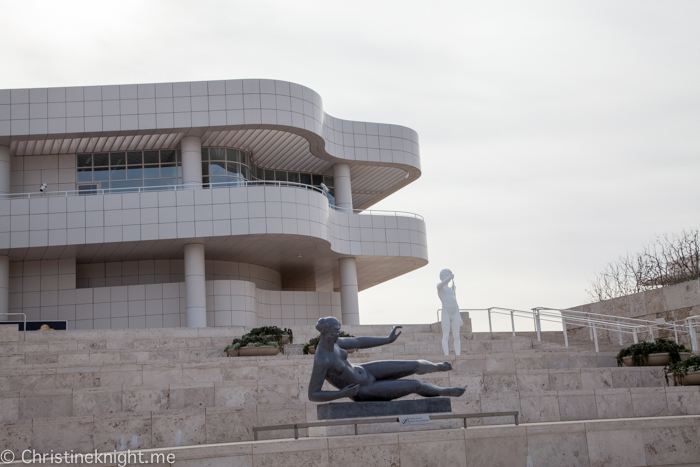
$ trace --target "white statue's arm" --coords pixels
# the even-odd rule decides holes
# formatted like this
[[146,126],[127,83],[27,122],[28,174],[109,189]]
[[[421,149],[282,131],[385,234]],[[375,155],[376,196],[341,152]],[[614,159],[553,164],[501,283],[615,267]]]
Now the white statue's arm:
[[437,285],[437,289],[439,289],[443,287],[448,283],[454,278],[454,274],[450,274],[449,277],[442,281]]

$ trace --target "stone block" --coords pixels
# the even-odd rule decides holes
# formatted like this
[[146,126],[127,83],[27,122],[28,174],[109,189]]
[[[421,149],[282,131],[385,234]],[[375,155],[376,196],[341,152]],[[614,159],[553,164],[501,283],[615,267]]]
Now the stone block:
[[73,415],[73,406],[72,391],[69,389],[61,390],[49,390],[23,393],[19,403],[19,416],[24,419],[70,417]]
[[11,324],[9,325],[0,325],[0,343],[7,343],[18,342],[20,333],[19,332],[19,324]]
[[138,449],[145,449],[153,447],[151,436],[152,429],[151,422],[151,413],[129,414],[128,413],[110,414],[105,414],[95,418],[94,423],[94,440],[95,450],[110,452],[115,450]]
[[250,441],[254,439],[252,427],[258,426],[257,415],[255,407],[241,407],[208,407],[205,414],[206,418],[206,440],[207,444],[218,443],[225,443],[246,441]]
[[317,407],[317,415],[319,420],[367,417],[393,416],[415,414],[446,413],[451,412],[451,404],[449,398],[424,398],[426,399],[404,400],[381,402],[350,402],[319,404]]
[[581,389],[609,389],[613,387],[612,376],[611,370],[603,368],[584,368],[580,370],[581,378]]
[[559,401],[559,406],[560,416],[562,421],[591,420],[597,418],[597,407],[594,392],[591,390],[584,390],[580,391],[567,391],[558,393]]
[[518,390],[517,379],[516,375],[498,375],[489,374],[483,376],[484,386],[484,394],[509,393],[516,393]]
[[161,447],[182,446],[200,444],[206,443],[206,431],[205,410],[183,410],[177,411],[154,412],[152,415],[152,439],[153,447]]
[[169,389],[154,388],[139,386],[134,387],[124,387],[122,394],[122,410],[125,412],[138,412],[161,411],[168,409],[169,405]]
[[416,467],[430,465],[452,466],[457,467],[467,467],[467,459],[463,431],[462,429],[450,430],[426,431],[411,433],[399,433],[400,465],[404,467]]
[[598,418],[602,419],[615,418],[628,418],[634,416],[630,392],[630,389],[596,389],[595,396],[597,408]]
[[[700,447],[699,438],[700,427],[696,426],[692,426],[692,421],[686,426],[661,427],[657,428],[652,427],[641,430],[646,454],[647,465],[668,465],[672,464],[681,465],[689,464],[700,460]],[[676,424],[682,424],[679,420]]]
[[214,388],[215,406],[221,407],[255,406],[257,403],[257,393],[258,389],[257,382],[252,380],[237,382],[231,382],[227,381],[215,383]]
[[586,433],[583,424],[575,424],[571,426],[565,426],[547,427],[539,433],[535,430],[531,433],[528,428],[528,449],[533,465],[540,467],[588,467],[589,463]]
[[16,459],[19,459],[21,452],[31,446],[32,438],[32,420],[16,420],[14,421],[0,421],[0,444],[3,448],[3,450],[8,449],[14,453]]
[[549,371],[545,369],[531,369],[529,370],[518,370],[517,377],[517,381],[518,391],[521,393],[542,392],[550,390],[550,382]]
[[396,466],[400,465],[398,434],[378,434],[370,437],[344,436],[328,438],[328,453],[329,467],[385,466]]
[[590,467],[631,466],[647,466],[644,442],[641,430],[620,430],[610,431],[587,431],[587,438]]
[[522,419],[522,423],[551,422],[560,421],[559,402],[556,392],[551,393],[533,394],[525,395],[521,393],[520,400],[520,410]]
[[631,396],[633,412],[635,417],[656,417],[668,415],[668,408],[665,388],[631,388]]
[[47,453],[52,450],[55,452],[63,452],[69,447],[76,452],[91,452],[94,448],[93,438],[94,426],[92,415],[82,417],[69,417],[38,419],[33,420],[33,429],[31,445],[37,452],[43,453]]
[[683,387],[670,387],[666,388],[666,393],[669,415],[697,415],[700,410],[700,394],[699,387],[695,386],[687,386]]
[[582,389],[581,377],[580,370],[576,369],[572,369],[570,370],[549,370],[550,385],[550,389],[559,391],[574,390],[578,390]]
[[211,407],[215,406],[215,393],[214,382],[210,383],[205,383],[181,385],[171,385],[169,392],[169,409],[185,409]]
[[87,389],[77,389],[73,391],[73,411],[74,415],[85,415],[114,413],[121,412],[122,408],[122,391],[118,388],[89,388]]
[[515,431],[503,431],[501,436],[497,436],[500,430],[490,433],[486,430],[466,430],[465,435],[465,440],[467,464],[470,467],[507,467],[528,465],[528,452],[527,439],[524,429]]

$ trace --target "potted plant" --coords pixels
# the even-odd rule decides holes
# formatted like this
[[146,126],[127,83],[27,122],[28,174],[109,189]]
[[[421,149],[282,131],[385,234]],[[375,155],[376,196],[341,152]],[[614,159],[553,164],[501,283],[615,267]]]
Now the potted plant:
[[668,365],[664,368],[664,373],[668,385],[669,377],[674,380],[674,385],[700,385],[700,355],[694,355],[684,360],[672,363]]
[[224,352],[225,353],[230,357],[235,357],[239,356],[239,352],[241,339],[235,338],[234,338],[231,344],[225,347]]
[[280,345],[284,345],[293,343],[293,331],[287,327],[283,329],[276,326],[263,326],[252,329],[247,335],[252,336],[263,336],[275,339]]
[[653,342],[641,342],[622,349],[616,357],[618,366],[626,365],[627,366],[662,366],[681,361],[690,357],[691,353],[684,345],[679,345],[675,341],[662,338],[658,338]]
[[[303,350],[303,354],[315,354],[316,347],[320,339],[320,335],[309,340],[309,342],[304,345]],[[339,337],[356,337],[341,330],[339,333]],[[350,349],[346,351],[351,354],[358,349]]]
[[239,353],[240,356],[272,356],[277,355],[280,351],[280,346],[277,340],[271,339],[267,336],[256,336],[244,335],[240,342]]

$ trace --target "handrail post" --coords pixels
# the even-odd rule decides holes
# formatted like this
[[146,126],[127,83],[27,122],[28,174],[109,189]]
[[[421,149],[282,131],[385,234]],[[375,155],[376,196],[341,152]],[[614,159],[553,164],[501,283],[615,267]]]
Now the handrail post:
[[488,310],[487,308],[488,314],[489,327],[490,337],[493,338],[492,333],[492,329],[491,312],[491,308],[489,308]]
[[536,326],[537,336],[538,342],[541,342],[541,327],[540,316],[540,312],[539,310],[535,310],[535,317],[536,323],[535,321]]
[[593,340],[593,333],[591,319],[589,315],[587,314],[586,314],[588,322],[589,332],[589,340]]
[[651,325],[649,325],[648,328],[650,334],[651,342],[653,343],[655,340],[653,332],[653,329]]
[[464,429],[467,429],[467,417],[464,417],[463,419]]
[[299,439],[298,426],[297,424],[294,424],[294,439]]
[[516,336],[514,322],[514,311],[512,310],[511,309],[510,313],[512,329],[512,336],[514,337]]
[[674,333],[674,337],[677,344],[678,342],[678,335],[677,326],[675,322],[673,323]]
[[617,329],[618,327],[619,341],[619,345],[623,345],[623,338],[621,328],[621,327],[618,323]]
[[694,352],[698,352],[700,349],[698,345],[697,332],[696,334],[695,326],[691,317],[686,318],[686,322],[688,326],[691,343],[691,347]]
[[595,325],[593,322],[592,326],[593,336],[594,334],[595,350],[597,354],[599,352],[599,348],[597,332]]
[[562,313],[561,317],[562,321],[562,325],[565,343],[565,347],[569,347],[568,337],[567,330],[566,319],[564,315]]
[[636,345],[638,343],[637,328],[638,327],[633,327],[633,341]]

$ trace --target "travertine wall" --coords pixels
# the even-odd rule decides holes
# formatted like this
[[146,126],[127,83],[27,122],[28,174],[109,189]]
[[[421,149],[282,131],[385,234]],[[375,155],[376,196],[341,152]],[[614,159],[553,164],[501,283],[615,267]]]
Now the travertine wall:
[[[155,284],[160,283],[184,282],[184,259],[167,259],[165,260],[146,260],[102,263],[78,264],[76,268],[76,288],[89,288],[110,286]],[[260,288],[270,290],[281,290],[281,278],[280,273],[272,269],[256,265],[229,261],[205,260],[205,270],[207,280],[241,280],[253,282]]]
[[76,190],[76,154],[63,154],[59,155],[51,155],[16,157],[11,157],[11,193],[37,193],[42,183],[47,183],[47,191],[71,191]]
[[[173,327],[185,326],[185,282],[128,285],[105,287],[75,288],[76,265],[73,259],[11,263],[10,296],[10,312],[24,312],[29,320],[68,320],[68,329],[111,329]],[[239,326],[276,325],[283,326],[315,324],[319,317],[331,315],[341,318],[339,292],[315,292],[268,290],[260,288],[252,280],[218,280],[206,280],[207,310],[207,326]],[[215,263],[210,261],[213,272],[217,271]]]

